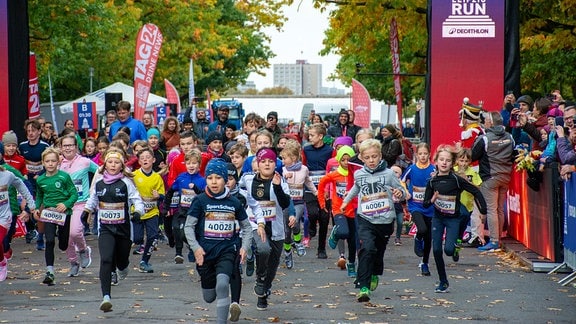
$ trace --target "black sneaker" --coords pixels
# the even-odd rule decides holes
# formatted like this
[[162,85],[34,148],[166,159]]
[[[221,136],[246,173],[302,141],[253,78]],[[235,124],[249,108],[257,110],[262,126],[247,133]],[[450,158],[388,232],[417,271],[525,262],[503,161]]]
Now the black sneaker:
[[267,297],[258,297],[257,306],[257,310],[266,310],[268,306]]
[[318,250],[318,251],[317,255],[318,259],[327,259],[327,255],[325,250]]
[[455,243],[455,248],[454,252],[452,256],[452,258],[454,262],[458,262],[459,260],[460,255],[459,255],[461,247],[461,240],[457,240],[456,245]]
[[254,287],[254,293],[259,297],[266,297],[266,289],[264,285],[264,282],[260,280],[257,280]]

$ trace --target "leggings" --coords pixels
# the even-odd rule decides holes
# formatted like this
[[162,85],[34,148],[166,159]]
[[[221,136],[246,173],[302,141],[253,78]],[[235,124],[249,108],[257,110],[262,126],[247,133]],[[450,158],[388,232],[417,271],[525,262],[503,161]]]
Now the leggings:
[[114,234],[102,227],[98,238],[100,258],[100,268],[99,275],[101,283],[101,290],[103,296],[107,295],[111,296],[111,273],[114,272],[116,267],[121,270],[123,270],[127,268],[129,264],[129,259],[132,242],[129,237]]

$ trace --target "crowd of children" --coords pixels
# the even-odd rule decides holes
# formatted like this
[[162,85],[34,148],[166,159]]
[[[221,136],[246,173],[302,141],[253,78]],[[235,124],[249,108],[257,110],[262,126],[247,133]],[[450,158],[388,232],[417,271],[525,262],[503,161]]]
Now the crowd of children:
[[[294,268],[293,250],[300,257],[305,255],[311,239],[317,238],[317,259],[327,259],[326,244],[339,252],[338,266],[354,279],[359,303],[368,301],[384,270],[384,256],[389,239],[396,231],[395,244],[401,245],[402,224],[407,208],[417,228],[413,252],[421,259],[421,275],[430,276],[429,255],[432,249],[440,281],[435,292],[445,292],[449,285],[442,255],[443,251],[457,262],[459,247],[458,243],[475,201],[480,215],[486,213],[486,205],[470,168],[470,151],[464,151],[457,156],[455,149],[446,146],[438,147],[434,156],[434,165],[430,162],[431,148],[425,143],[418,144],[414,163],[404,169],[383,159],[381,141],[375,139],[372,130],[360,129],[353,138],[344,135],[329,142],[325,125],[321,123],[308,125],[305,139],[289,134],[276,138],[264,127],[258,127],[259,116],[249,113],[240,132],[209,131],[202,139],[192,129],[180,132],[176,118],[166,120],[164,130],[153,127],[146,130],[147,140],[131,139],[130,128],[112,127],[116,133],[110,140],[105,136],[83,140],[82,152],[74,134],[56,139],[52,147],[46,146],[28,171],[28,180],[35,179],[32,193],[18,179],[17,170],[0,168],[0,203],[16,196],[5,189],[12,185],[23,195],[40,233],[44,233],[46,266],[45,284],[54,285],[54,250],[57,236],[60,250],[66,250],[70,267],[69,276],[74,277],[91,264],[91,248],[87,246],[83,235],[97,234],[100,257],[101,311],[112,311],[111,288],[128,275],[130,251],[141,256],[137,269],[143,273],[154,273],[151,256],[161,240],[165,240],[174,251],[174,263],[183,264],[187,251],[188,261],[196,263],[205,302],[215,302],[218,322],[237,321],[240,315],[241,272],[244,264],[247,276],[256,275],[253,291],[257,296],[256,309],[266,310],[276,273],[283,256],[286,269]],[[0,282],[6,278],[8,253],[7,244],[2,244],[17,216],[27,221],[26,213],[9,209],[0,204]],[[9,163],[19,167],[18,152],[11,152]],[[36,129],[36,123],[29,122],[30,134]],[[447,234],[442,249],[444,228]],[[334,226],[328,237],[331,220]]]

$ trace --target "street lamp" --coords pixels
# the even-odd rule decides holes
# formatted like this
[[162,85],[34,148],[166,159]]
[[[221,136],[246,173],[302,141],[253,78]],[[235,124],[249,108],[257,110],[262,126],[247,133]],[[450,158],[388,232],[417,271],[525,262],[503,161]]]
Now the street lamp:
[[92,67],[89,68],[90,85],[90,93],[92,93],[93,89],[93,84],[94,68]]

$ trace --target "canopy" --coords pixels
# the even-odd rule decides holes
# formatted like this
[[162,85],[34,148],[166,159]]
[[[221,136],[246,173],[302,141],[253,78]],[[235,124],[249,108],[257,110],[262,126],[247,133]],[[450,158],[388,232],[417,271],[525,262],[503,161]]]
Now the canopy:
[[[133,87],[121,82],[117,82],[104,88],[95,91],[84,96],[66,103],[60,107],[61,113],[65,114],[73,111],[73,103],[92,102],[96,102],[96,113],[100,115],[104,114],[105,110],[105,93],[122,93],[123,100],[130,102],[133,108],[134,91]],[[150,93],[147,103],[147,111],[159,104],[164,104],[168,101],[166,98]]]

